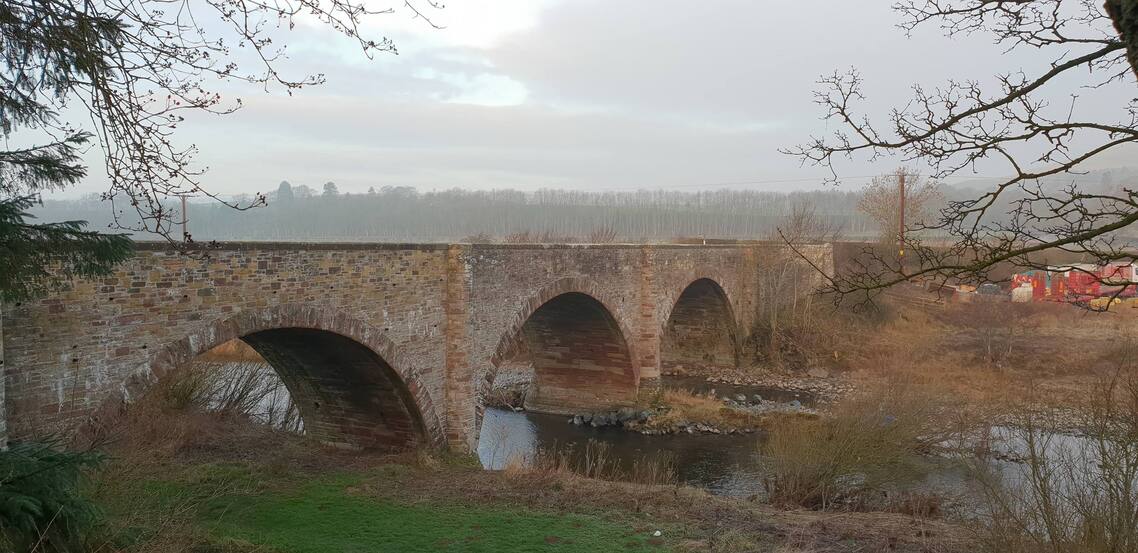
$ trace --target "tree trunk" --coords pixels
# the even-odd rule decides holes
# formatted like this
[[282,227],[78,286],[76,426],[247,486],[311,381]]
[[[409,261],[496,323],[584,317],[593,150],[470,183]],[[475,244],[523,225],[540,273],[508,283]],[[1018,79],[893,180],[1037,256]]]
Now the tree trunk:
[[1112,20],[1121,40],[1126,46],[1128,60],[1137,79],[1138,77],[1138,0],[1106,0],[1104,7]]

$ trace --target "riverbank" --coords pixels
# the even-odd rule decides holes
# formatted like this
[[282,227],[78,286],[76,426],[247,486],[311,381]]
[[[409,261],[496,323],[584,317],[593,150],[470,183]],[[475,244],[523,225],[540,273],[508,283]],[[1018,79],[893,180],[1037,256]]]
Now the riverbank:
[[718,497],[693,488],[671,485],[639,485],[584,478],[565,471],[514,467],[499,471],[485,471],[470,457],[433,453],[370,455],[325,449],[302,437],[232,420],[194,414],[165,420],[165,433],[154,428],[130,429],[108,451],[112,460],[89,481],[89,490],[105,513],[109,524],[102,538],[105,551],[182,551],[303,553],[321,551],[765,551],[818,553],[887,550],[916,552],[965,550],[966,539],[961,529],[943,522],[885,513],[825,513],[779,509],[752,501]]
[[[812,417],[818,415],[814,406],[820,396],[832,400],[839,397],[838,388],[809,388],[800,384],[777,387],[766,384],[752,384],[753,380],[737,377],[729,379],[720,374],[698,373],[694,377],[681,373],[668,375],[642,390],[636,406],[602,411],[588,411],[572,414],[567,419],[568,424],[598,428],[612,427],[648,435],[685,433],[736,434],[758,432],[787,417]],[[483,402],[486,407],[521,412],[533,377],[532,370],[512,370],[500,373]]]

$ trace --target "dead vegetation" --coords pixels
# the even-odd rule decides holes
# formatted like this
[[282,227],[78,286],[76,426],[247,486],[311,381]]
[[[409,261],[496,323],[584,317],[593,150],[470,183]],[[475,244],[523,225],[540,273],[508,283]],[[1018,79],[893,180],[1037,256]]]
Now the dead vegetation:
[[566,446],[539,450],[529,457],[511,457],[504,469],[507,474],[539,473],[571,475],[607,481],[651,485],[674,485],[678,482],[674,457],[666,452],[641,456],[627,464],[614,454],[611,445],[590,439],[583,447]]
[[197,357],[197,361],[228,362],[250,362],[265,363],[264,358],[245,342],[239,339],[232,339],[221,344],[203,353]]
[[[283,486],[304,474],[326,474],[329,467],[365,476],[364,484],[352,486],[350,494],[369,495],[404,504],[518,508],[557,514],[593,513],[640,527],[646,520],[675,530],[680,550],[717,551],[794,551],[817,553],[888,550],[907,552],[959,551],[968,538],[960,529],[946,523],[887,513],[854,513],[825,516],[807,511],[786,511],[755,501],[717,497],[700,490],[676,485],[675,463],[666,456],[622,466],[601,444],[589,444],[579,451],[565,449],[544,451],[526,464],[514,462],[504,471],[484,471],[475,463],[438,452],[423,451],[384,455],[329,449],[301,435],[255,424],[248,418],[164,404],[170,394],[155,394],[132,406],[104,447],[112,460],[93,477],[90,492],[102,502],[114,502],[122,516],[109,522],[102,548],[112,552],[126,536],[135,545],[129,550],[159,553],[218,547],[195,518],[199,508],[222,494]],[[169,497],[164,489],[130,484],[152,480],[156,473],[191,480],[193,493]],[[232,543],[218,551],[252,551],[255,545]]]
[[635,428],[655,431],[670,432],[680,428],[691,426],[701,426],[726,431],[735,430],[740,431],[769,427],[777,421],[789,418],[812,418],[809,414],[775,412],[759,413],[729,407],[721,400],[713,396],[682,390],[660,388],[644,401],[644,406],[653,409],[654,415]]
[[[659,486],[611,482],[587,478],[564,471],[484,471],[436,469],[434,474],[424,474],[419,470],[403,476],[400,482],[376,481],[365,489],[364,493],[397,498],[409,493],[425,501],[444,499],[464,501],[473,506],[505,504],[558,513],[590,511],[650,520],[655,524],[680,525],[684,527],[678,550],[725,552],[762,551],[813,553],[851,553],[860,551],[955,552],[967,550],[970,539],[962,529],[949,523],[889,513],[828,513],[780,509],[756,501],[714,496],[702,490],[681,486]],[[413,490],[405,487],[414,481]]]
[[490,388],[482,399],[482,406],[496,408],[511,410],[515,410],[523,407],[526,393],[528,389],[528,384],[518,384],[520,385],[500,386],[494,386]]
[[983,493],[982,512],[974,526],[981,544],[989,552],[1026,553],[1038,551],[1061,553],[1132,553],[1138,550],[1138,389],[1138,377],[1132,359],[1134,349],[1130,348],[1127,356],[1119,357],[1120,368],[1115,375],[1100,382],[1084,404],[1090,420],[1075,434],[1057,431],[1055,421],[1030,410],[1021,411],[1004,430],[1001,444],[1004,454],[1022,461],[997,471],[983,459],[973,464]]
[[1136,338],[1133,312],[1092,313],[1064,304],[1019,304],[1007,302],[950,303],[943,305],[915,305],[884,298],[873,307],[856,310],[827,305],[817,306],[818,331],[797,333],[794,339],[804,364],[792,367],[759,364],[749,369],[752,373],[804,374],[808,369],[822,368],[856,386],[871,386],[882,381],[901,380],[959,401],[961,407],[982,412],[1006,411],[1012,401],[1029,396],[1040,406],[1061,408],[1078,407],[1100,379],[1109,377],[1117,367],[1121,345]]
[[936,498],[915,494],[909,486],[924,476],[928,469],[924,456],[961,429],[946,414],[945,403],[913,386],[894,382],[867,389],[846,398],[831,407],[826,415],[811,420],[787,419],[773,425],[762,449],[768,464],[768,475],[763,483],[773,504],[823,510],[896,510],[925,515],[934,514],[938,511]]
[[298,409],[281,380],[270,366],[262,362],[223,362],[199,361],[168,376],[152,394],[158,394],[163,405],[170,409],[185,411],[190,410],[215,411],[223,416],[248,418],[256,422],[287,431],[299,432],[304,428]]
[[505,234],[502,238],[502,242],[508,244],[572,244],[576,243],[595,244],[606,244],[615,242],[619,232],[614,227],[607,225],[593,227],[583,237],[561,234],[548,230],[538,232],[527,230],[516,231]]

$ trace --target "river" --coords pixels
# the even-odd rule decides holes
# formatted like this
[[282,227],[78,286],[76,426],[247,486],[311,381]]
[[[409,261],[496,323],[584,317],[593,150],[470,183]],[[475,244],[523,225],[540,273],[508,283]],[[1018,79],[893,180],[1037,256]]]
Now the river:
[[[739,434],[682,433],[661,435],[646,435],[620,428],[570,424],[566,416],[488,408],[485,412],[477,452],[483,467],[493,470],[501,469],[511,462],[528,463],[536,453],[571,451],[578,455],[591,444],[604,446],[608,458],[628,472],[643,461],[667,462],[674,470],[677,483],[705,489],[714,494],[728,496],[763,496],[764,460],[760,452],[765,433]],[[230,395],[232,390],[250,388],[248,382],[256,382],[257,407],[249,410],[253,420],[303,433],[303,423],[292,412],[288,394],[272,369],[265,363],[221,363],[210,404]],[[805,407],[813,407],[816,399],[807,392],[709,382],[698,377],[666,377],[662,382],[663,387],[716,395],[723,399],[744,397],[752,402],[758,394],[763,400],[784,403],[799,402]],[[963,498],[975,494],[969,473],[958,463],[946,458],[933,456],[926,459],[929,469],[924,480],[915,484],[915,488],[934,492],[945,497]],[[987,461],[1009,486],[1019,489],[1025,485],[1026,466],[997,455]],[[1046,443],[1048,457],[1060,451],[1070,456],[1078,452],[1093,451],[1093,441],[1066,434],[1056,434]],[[1016,431],[998,426],[992,429],[995,452],[1014,455],[1022,455],[1025,446]],[[1082,464],[1093,466],[1093,460],[1082,460]]]
[[[478,455],[483,466],[489,469],[502,469],[512,460],[526,462],[538,451],[559,451],[570,448],[579,453],[590,441],[606,445],[610,454],[628,471],[637,460],[663,458],[673,463],[679,483],[705,489],[718,495],[735,496],[762,495],[763,461],[759,450],[764,434],[692,434],[646,435],[614,427],[597,427],[571,425],[565,416],[513,411],[495,408],[486,409],[480,436]],[[765,400],[783,402],[797,401],[810,407],[815,401],[809,393],[761,387],[711,383],[699,377],[666,377],[662,385],[669,388],[684,389],[704,394],[713,393],[721,397],[745,396],[749,398],[759,395]]]

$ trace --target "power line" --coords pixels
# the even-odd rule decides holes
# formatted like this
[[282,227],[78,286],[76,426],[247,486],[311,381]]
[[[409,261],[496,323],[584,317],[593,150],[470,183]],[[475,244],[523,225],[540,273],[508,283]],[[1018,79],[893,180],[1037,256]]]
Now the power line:
[[[783,179],[763,180],[748,180],[702,183],[694,183],[670,185],[663,185],[652,187],[639,186],[635,187],[624,187],[604,188],[603,191],[641,191],[663,190],[684,188],[738,186],[793,183],[806,182],[825,182],[828,177],[813,177],[811,178]],[[971,180],[1008,178],[1004,176],[976,175],[951,175],[935,180],[958,179],[967,179]],[[881,173],[871,175],[850,175],[840,176],[838,180],[850,180],[882,177]]]

